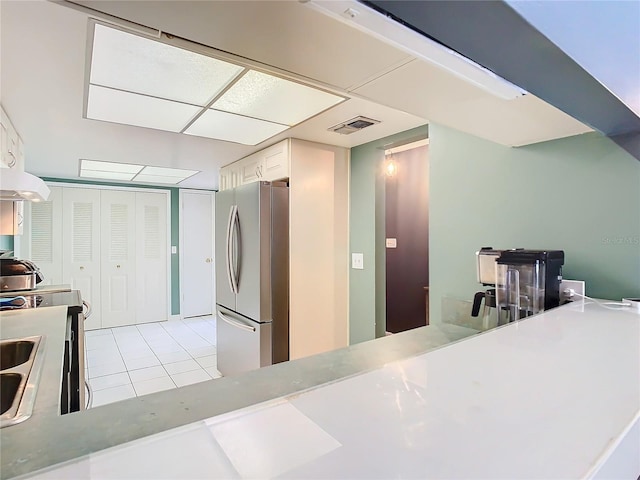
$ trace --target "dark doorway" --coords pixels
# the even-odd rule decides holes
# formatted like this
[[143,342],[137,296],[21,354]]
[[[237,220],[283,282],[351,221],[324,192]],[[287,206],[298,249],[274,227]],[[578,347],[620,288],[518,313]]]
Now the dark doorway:
[[385,157],[385,224],[386,246],[386,332],[396,333],[428,324],[429,253],[428,248],[429,221],[428,217],[429,183],[428,145],[426,140],[387,151]]

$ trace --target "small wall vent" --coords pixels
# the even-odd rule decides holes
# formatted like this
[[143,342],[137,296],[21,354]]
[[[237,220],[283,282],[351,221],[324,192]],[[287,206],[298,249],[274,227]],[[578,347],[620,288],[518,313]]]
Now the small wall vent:
[[329,128],[330,129],[327,130],[346,135],[353,133],[375,124],[380,123],[380,121],[362,116],[358,116],[345,122],[342,122]]

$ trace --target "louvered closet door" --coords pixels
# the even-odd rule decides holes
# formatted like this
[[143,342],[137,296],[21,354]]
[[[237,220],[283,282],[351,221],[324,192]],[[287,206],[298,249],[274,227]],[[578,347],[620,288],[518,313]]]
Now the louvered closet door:
[[136,324],[136,307],[137,297],[135,276],[136,272],[135,246],[136,242],[136,210],[135,206],[136,194],[132,192],[113,190],[101,190],[101,226],[102,248],[101,278],[102,294],[102,326],[105,328]]
[[44,278],[40,285],[56,285],[66,283],[63,281],[62,236],[62,187],[49,186],[51,194],[46,202],[27,202],[31,212],[27,214],[29,221],[29,237],[30,245],[27,255],[39,268]]
[[137,192],[136,198],[136,323],[153,322],[167,320],[169,315],[170,293],[168,279],[169,245],[167,231],[168,225],[169,193],[145,193]]
[[100,271],[101,267],[100,236],[100,190],[91,189],[64,187],[62,194],[63,216],[62,221],[64,238],[62,248],[63,256],[62,271],[63,283],[70,283],[73,289],[79,289],[83,299],[88,301],[92,305],[93,314],[85,321],[85,329],[101,328],[101,278]]

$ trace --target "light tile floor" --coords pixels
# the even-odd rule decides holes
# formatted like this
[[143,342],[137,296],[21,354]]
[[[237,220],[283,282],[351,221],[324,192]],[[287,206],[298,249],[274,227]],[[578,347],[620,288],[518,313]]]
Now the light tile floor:
[[125,399],[222,377],[216,366],[216,333],[215,318],[211,316],[193,318],[105,329],[87,331],[85,343],[87,369],[86,374],[93,392],[93,407]]

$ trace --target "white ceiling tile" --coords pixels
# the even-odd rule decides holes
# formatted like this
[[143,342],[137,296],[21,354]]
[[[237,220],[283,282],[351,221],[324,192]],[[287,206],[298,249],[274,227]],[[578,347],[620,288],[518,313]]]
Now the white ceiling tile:
[[446,126],[504,145],[515,146],[585,133],[590,130],[587,126],[531,94],[511,100],[504,100],[488,93],[482,89],[450,74],[440,68],[423,61],[416,60],[354,90],[356,94],[377,103],[391,105],[395,108]]
[[209,109],[190,126],[184,133],[194,135],[229,141],[249,145],[255,145],[289,128],[287,126],[232,114],[215,110]]
[[157,41],[104,26],[96,23],[95,29],[91,67],[90,83],[96,84],[192,104],[203,106],[213,99],[230,81],[243,71],[243,67],[169,45]]
[[180,132],[185,125],[199,112],[201,108],[190,105],[102,87],[90,85],[88,95],[87,118],[150,128],[174,132]]
[[215,102],[211,107],[216,109],[292,126],[325,110],[343,101],[342,97],[294,82],[252,70],[247,73]]

